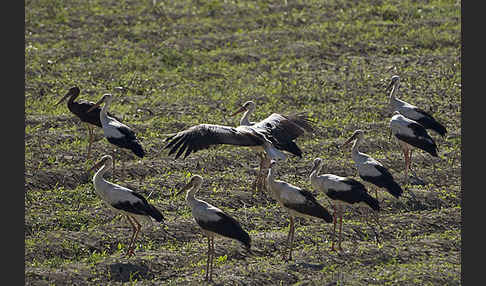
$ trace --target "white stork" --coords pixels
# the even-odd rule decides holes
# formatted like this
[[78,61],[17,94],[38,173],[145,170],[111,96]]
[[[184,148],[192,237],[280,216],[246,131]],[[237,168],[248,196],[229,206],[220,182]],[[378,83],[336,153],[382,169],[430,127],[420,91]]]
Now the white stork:
[[141,229],[141,224],[136,220],[139,219],[153,217],[157,222],[161,222],[164,218],[160,211],[152,205],[141,195],[125,187],[106,181],[103,177],[104,174],[112,168],[113,160],[110,155],[104,155],[99,162],[94,165],[89,171],[100,168],[93,177],[93,182],[96,194],[110,207],[120,213],[125,215],[132,226],[133,232],[131,240],[128,249],[127,256],[129,257],[134,254],[135,242]]
[[169,155],[171,155],[177,151],[175,158],[179,158],[184,152],[184,159],[193,152],[208,148],[212,145],[226,144],[231,145],[252,147],[261,150],[263,149],[265,153],[260,164],[260,171],[255,185],[261,189],[265,176],[262,170],[267,169],[270,161],[280,159],[284,160],[287,156],[281,151],[286,151],[296,156],[301,157],[303,153],[293,140],[304,133],[305,131],[312,132],[313,128],[309,119],[305,113],[301,113],[289,115],[283,115],[274,113],[262,121],[255,123],[249,123],[248,118],[255,106],[254,102],[248,101],[233,115],[245,110],[246,111],[238,127],[232,127],[219,125],[205,124],[196,125],[174,134],[170,134],[166,139],[168,142],[164,148],[170,148]]
[[127,149],[131,150],[134,154],[140,158],[142,158],[145,156],[145,152],[140,142],[137,138],[133,130],[126,125],[122,123],[115,118],[108,115],[108,109],[114,98],[113,94],[104,94],[102,98],[92,107],[87,111],[89,112],[96,108],[104,102],[105,103],[99,115],[102,126],[103,131],[106,138],[110,143],[121,148]]
[[[363,153],[358,150],[359,146],[364,139],[364,131],[359,129],[354,131],[353,135],[340,146],[345,146],[354,140],[354,143],[352,147],[352,158],[358,171],[360,178],[380,188],[384,188],[397,199],[402,195],[403,191],[399,184],[394,179],[390,172],[379,162],[367,154]],[[377,200],[378,198],[377,189],[375,187],[375,194]]]
[[411,169],[411,146],[421,149],[434,157],[438,157],[437,151],[438,149],[436,143],[430,136],[421,124],[404,116],[397,111],[395,111],[390,121],[390,126],[392,133],[399,141],[405,160],[405,179],[408,184],[408,169]]
[[196,222],[201,228],[203,233],[208,239],[208,245],[206,273],[206,280],[212,281],[213,261],[215,252],[214,249],[214,236],[220,236],[235,239],[244,245],[247,250],[250,250],[251,244],[251,240],[248,234],[235,219],[225,213],[220,209],[204,201],[195,198],[195,194],[199,189],[204,179],[198,175],[191,176],[190,182],[181,189],[176,195],[176,196],[187,190],[186,199],[187,204],[191,207],[193,217]]
[[[321,158],[316,158],[313,163],[313,167],[310,174],[310,181],[314,189],[325,192],[326,194],[336,204],[331,204],[334,210],[333,219],[334,224],[333,231],[334,235],[335,233],[337,219],[336,214],[340,217],[340,226],[338,248],[342,250],[341,246],[342,236],[343,204],[352,206],[355,205],[364,205],[369,207],[375,211],[379,211],[380,209],[379,202],[368,194],[365,186],[361,183],[351,178],[338,176],[333,174],[328,174],[318,175],[322,168],[323,162]],[[330,249],[335,251],[334,244],[334,239]]]
[[416,106],[399,99],[396,96],[396,94],[400,85],[400,78],[397,74],[391,77],[391,82],[387,88],[388,91],[391,88],[389,100],[389,105],[392,112],[397,111],[406,117],[415,121],[419,123],[427,129],[433,130],[444,137],[447,131],[445,127],[425,111],[421,109]]
[[280,205],[283,208],[288,212],[290,220],[289,231],[287,238],[287,243],[289,250],[288,260],[292,260],[292,251],[295,231],[294,222],[294,217],[311,217],[320,218],[329,223],[333,222],[333,217],[316,199],[312,193],[308,191],[280,180],[276,180],[275,177],[276,172],[275,169],[276,161],[272,160],[268,172],[266,179],[267,188],[270,192],[271,197],[277,201]]

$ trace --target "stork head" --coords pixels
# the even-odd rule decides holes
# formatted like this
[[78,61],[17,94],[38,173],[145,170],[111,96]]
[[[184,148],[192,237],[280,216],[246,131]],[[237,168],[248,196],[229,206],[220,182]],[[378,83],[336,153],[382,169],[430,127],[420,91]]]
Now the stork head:
[[313,163],[313,167],[311,171],[311,173],[312,173],[319,168],[322,164],[323,160],[320,158],[318,157],[314,159]]
[[342,148],[342,147],[346,146],[352,142],[357,139],[362,139],[364,136],[365,131],[360,129],[356,130],[355,130],[351,137],[346,140],[340,147]]
[[185,185],[180,191],[176,193],[176,197],[185,191],[186,191],[194,187],[197,187],[201,185],[203,181],[203,180],[202,176],[198,175],[193,175],[195,176],[192,176],[188,184]]
[[96,169],[98,169],[102,166],[106,166],[111,167],[113,166],[113,159],[111,155],[105,155],[101,157],[101,158],[94,166],[90,168],[88,172],[90,172]]
[[255,103],[252,101],[246,101],[237,111],[230,115],[231,116],[233,116],[242,112],[247,111],[254,111],[255,107]]
[[104,104],[108,104],[112,102],[114,98],[112,94],[108,93],[107,93],[103,95],[101,99],[87,111],[88,113],[90,112],[99,106],[104,102],[106,103]]
[[71,87],[67,93],[55,104],[55,106],[59,105],[62,102],[67,98],[74,95],[74,96],[78,96],[80,92],[80,91],[79,87],[75,86],[73,87]]
[[271,160],[269,167],[270,168],[271,168],[277,165],[277,161],[275,160]]
[[393,75],[391,78],[390,84],[388,86],[386,90],[389,91],[395,84],[395,86],[399,84],[400,82],[400,77],[397,75]]

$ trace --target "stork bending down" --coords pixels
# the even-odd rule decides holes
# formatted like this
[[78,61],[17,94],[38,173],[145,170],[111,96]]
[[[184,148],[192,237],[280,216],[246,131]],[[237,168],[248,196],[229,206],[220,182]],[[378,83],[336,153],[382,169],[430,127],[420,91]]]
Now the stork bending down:
[[178,195],[187,190],[186,199],[187,204],[191,207],[193,217],[196,222],[201,228],[203,233],[208,239],[208,255],[206,269],[206,280],[212,281],[214,250],[214,236],[221,236],[237,240],[244,245],[247,250],[249,250],[251,246],[251,240],[248,234],[235,219],[231,217],[218,208],[204,201],[195,198],[195,194],[199,189],[203,181],[203,177],[196,175],[190,178],[190,182],[179,191],[176,195]]
[[120,213],[125,215],[132,226],[133,232],[128,248],[127,254],[128,258],[134,254],[135,242],[141,229],[141,225],[137,219],[151,217],[160,223],[164,218],[160,211],[152,205],[141,195],[132,190],[107,181],[102,177],[112,167],[113,161],[111,155],[106,155],[101,158],[101,160],[92,167],[89,171],[99,168],[93,177],[93,182],[96,194],[110,207]]
[[[339,236],[338,249],[342,250],[341,244],[342,238],[343,204],[352,206],[362,204],[376,211],[380,210],[379,202],[368,194],[363,184],[351,178],[343,177],[331,174],[318,175],[321,170],[323,163],[322,158],[316,158],[313,163],[313,167],[310,174],[310,181],[314,189],[325,192],[330,199],[335,202],[332,206],[334,210],[334,223],[333,232],[335,235],[337,216],[340,216]],[[331,246],[331,250],[334,250],[334,239]]]
[[246,111],[241,121],[241,125],[235,128],[227,126],[207,124],[200,124],[171,135],[165,140],[168,142],[164,148],[170,148],[169,155],[175,154],[176,160],[184,153],[183,159],[197,151],[208,148],[213,145],[227,144],[231,145],[252,147],[265,151],[260,164],[261,168],[257,179],[257,188],[261,188],[264,181],[264,175],[262,171],[268,168],[270,160],[285,159],[286,155],[281,151],[286,151],[297,156],[301,157],[302,152],[293,140],[307,131],[313,131],[309,118],[303,113],[295,114],[287,116],[274,113],[265,119],[257,123],[249,123],[248,117],[254,109],[254,103],[250,101],[244,104],[242,108],[234,114],[244,110]]
[[310,192],[280,180],[275,179],[276,170],[275,169],[276,162],[272,160],[270,166],[266,180],[267,180],[267,188],[269,191],[272,198],[274,199],[288,212],[290,220],[289,231],[287,238],[287,244],[289,251],[288,260],[292,260],[292,251],[295,231],[294,222],[294,217],[304,217],[308,216],[322,219],[329,224],[333,221],[333,216],[329,213],[327,209],[322,206]]

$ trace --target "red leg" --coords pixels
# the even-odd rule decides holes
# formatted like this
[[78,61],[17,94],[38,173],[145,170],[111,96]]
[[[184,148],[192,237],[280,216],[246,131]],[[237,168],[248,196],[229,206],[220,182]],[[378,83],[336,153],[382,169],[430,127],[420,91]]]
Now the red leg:
[[128,216],[126,216],[128,220],[132,226],[132,230],[133,230],[132,236],[130,242],[128,246],[126,257],[127,255],[129,259],[134,253],[133,252],[132,246],[134,242],[135,236],[137,231],[137,227],[136,226],[131,219],[131,217],[127,215]]
[[336,207],[335,205],[331,205],[333,209],[333,233],[331,246],[331,250],[334,251],[336,250],[334,246],[335,239],[336,235],[336,225],[337,221],[336,214],[337,216]]

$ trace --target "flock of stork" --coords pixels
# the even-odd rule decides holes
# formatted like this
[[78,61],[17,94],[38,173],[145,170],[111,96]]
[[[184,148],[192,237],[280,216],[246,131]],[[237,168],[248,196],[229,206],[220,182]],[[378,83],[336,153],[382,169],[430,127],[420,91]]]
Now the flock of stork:
[[[390,172],[379,162],[358,149],[364,138],[364,130],[356,130],[353,134],[341,147],[354,142],[352,149],[352,156],[361,179],[375,186],[375,198],[370,195],[363,184],[354,179],[330,174],[319,175],[324,163],[321,158],[315,158],[310,176],[310,181],[313,188],[326,194],[334,211],[333,216],[317,201],[314,195],[310,192],[276,178],[276,164],[286,158],[285,151],[301,158],[302,152],[294,140],[306,132],[313,132],[312,122],[304,112],[289,115],[273,114],[260,122],[250,122],[249,118],[255,109],[254,102],[248,101],[232,116],[244,111],[239,127],[233,127],[208,124],[200,124],[170,135],[166,139],[169,156],[175,153],[175,160],[184,154],[183,159],[195,152],[216,145],[224,144],[250,147],[256,149],[261,158],[260,169],[255,182],[257,189],[267,189],[272,197],[288,212],[290,219],[289,233],[287,237],[288,255],[284,260],[291,260],[295,228],[294,217],[315,217],[334,224],[333,232],[336,233],[337,215],[340,219],[340,226],[338,247],[341,251],[342,215],[343,205],[363,205],[372,209],[379,224],[377,213],[380,209],[377,188],[383,188],[395,198],[399,198],[403,191]],[[408,172],[411,166],[412,146],[420,149],[437,158],[437,145],[425,129],[430,129],[444,136],[447,130],[425,111],[395,97],[400,84],[400,78],[394,75],[387,90],[390,90],[389,105],[393,114],[389,125],[392,133],[399,141],[405,160],[405,177],[408,183]],[[128,258],[134,255],[135,242],[141,229],[139,219],[151,217],[160,223],[164,218],[162,213],[137,192],[104,179],[104,174],[114,168],[114,157],[105,154],[90,170],[98,170],[93,177],[95,192],[108,206],[126,216],[133,230],[127,253]],[[114,98],[111,94],[106,94],[96,103],[83,100],[75,101],[80,92],[79,87],[73,87],[57,104],[69,97],[67,104],[68,109],[87,124],[89,133],[88,158],[91,152],[91,146],[94,138],[92,124],[101,127],[108,142],[123,149],[128,149],[141,159],[146,153],[133,130],[109,113],[108,109]],[[218,208],[202,200],[196,198],[195,194],[203,183],[203,177],[194,174],[190,180],[176,195],[186,192],[186,202],[191,207],[193,217],[208,240],[208,246],[206,270],[206,280],[212,280],[212,274],[214,253],[214,237],[217,235],[234,239],[240,242],[249,250],[251,243],[250,235],[241,227],[239,222]],[[332,239],[331,250],[336,250]]]

